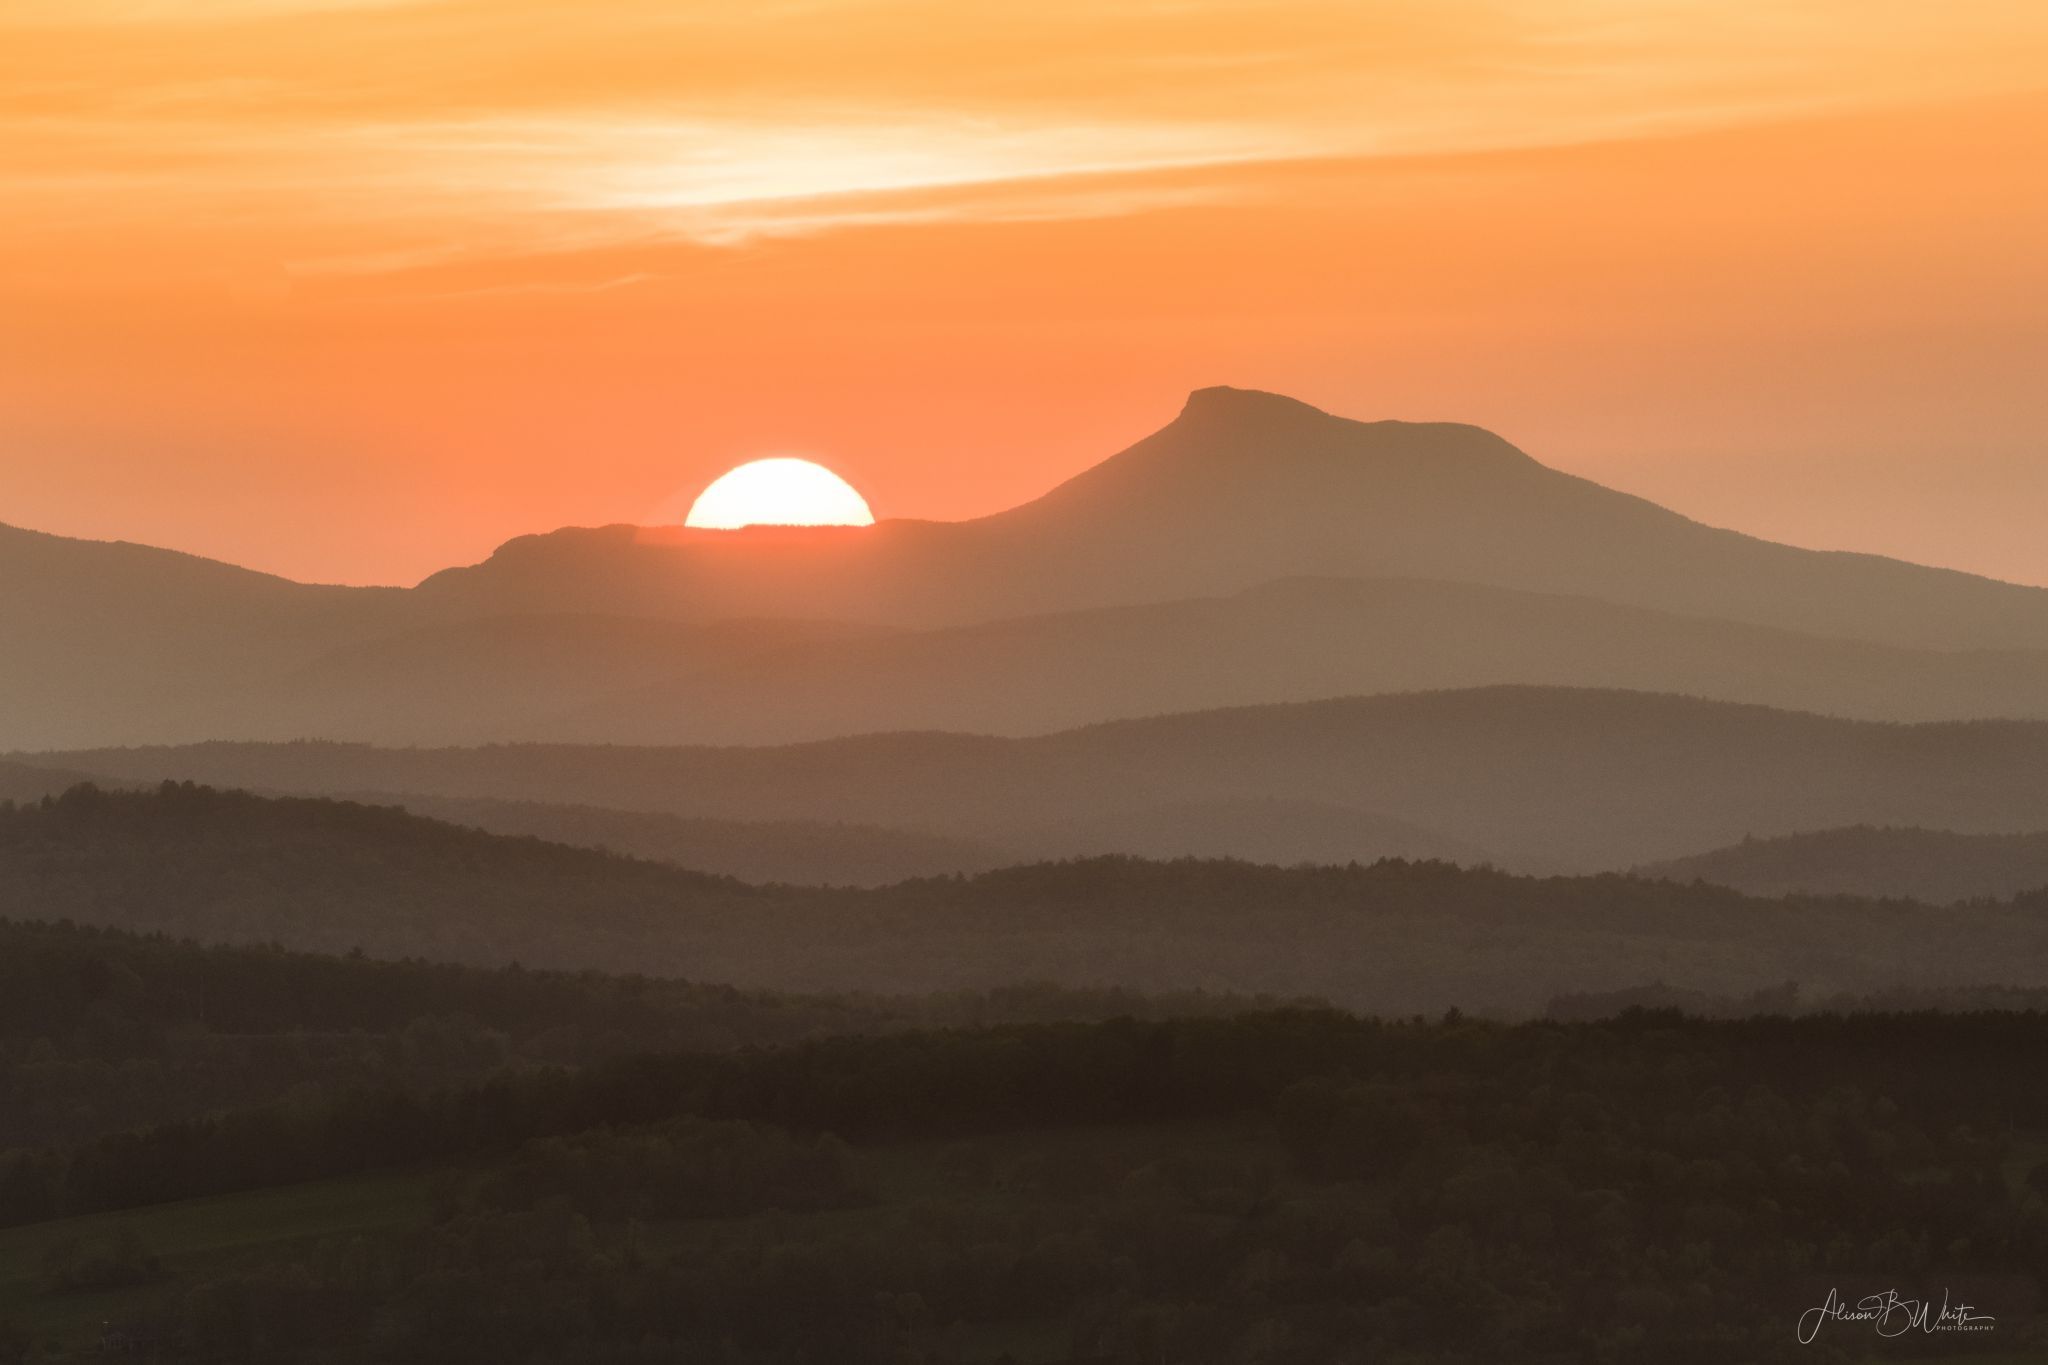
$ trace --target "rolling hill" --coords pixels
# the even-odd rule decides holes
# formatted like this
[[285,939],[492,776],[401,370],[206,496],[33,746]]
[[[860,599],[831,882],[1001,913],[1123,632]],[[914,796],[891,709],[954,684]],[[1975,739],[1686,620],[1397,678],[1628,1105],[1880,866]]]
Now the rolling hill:
[[1658,979],[1685,989],[1735,995],[1796,980],[1818,993],[1999,983],[2029,988],[2048,984],[2048,920],[2036,902],[1939,910],[1902,901],[1756,900],[1725,889],[1610,876],[1542,880],[1428,862],[1282,870],[1226,861],[1095,859],[915,881],[873,890],[764,888],[604,854],[455,828],[396,810],[321,800],[273,799],[179,785],[143,794],[77,789],[53,804],[0,811],[0,900],[21,915],[222,941],[470,963],[608,969],[781,989],[905,993],[986,989],[1027,983],[1320,997],[1346,1006],[1402,1014],[1451,1006],[1535,1013],[1557,994],[1613,991]]
[[[645,618],[584,614],[489,617],[441,623],[350,644],[323,654],[262,685],[243,690],[239,718],[218,722],[249,738],[341,737],[396,743],[474,742],[532,733],[538,720],[573,704],[603,712],[602,698],[700,672],[745,673],[752,661],[894,632],[827,621],[730,620],[698,626]],[[707,712],[699,722],[715,728],[721,718]]]
[[500,834],[536,837],[568,846],[600,849],[747,881],[814,885],[877,886],[920,877],[970,874],[1021,863],[1078,856],[1223,857],[1281,866],[1371,861],[1385,857],[1434,858],[1474,864],[1489,860],[1484,850],[1415,825],[1328,803],[1267,798],[1170,803],[1090,817],[1069,817],[1008,831],[1002,843],[841,821],[724,819],[533,801],[424,796],[414,793],[347,792],[346,799],[396,806],[427,817]]
[[[488,746],[456,749],[389,749],[337,744],[231,744],[62,752],[34,761],[123,781],[193,780],[265,790],[307,793],[379,792],[566,803],[732,820],[856,822],[1015,848],[1049,826],[1098,830],[1179,805],[1236,806],[1232,823],[1205,818],[1210,838],[1286,839],[1297,822],[1287,802],[1342,807],[1375,833],[1357,846],[1360,859],[1403,850],[1379,836],[1396,827],[1421,831],[1434,851],[1466,845],[1507,866],[1535,871],[1615,869],[1682,856],[1741,839],[1866,822],[2004,834],[2048,827],[2048,724],[2037,722],[1872,723],[1639,692],[1501,687],[1230,709],[1099,725],[1026,739],[907,732],[775,747]],[[1343,862],[1343,846],[1324,842],[1319,859]]]
[[[778,743],[887,730],[943,729],[1023,736],[1106,720],[1265,702],[1517,683],[1673,692],[1868,719],[2048,718],[2048,652],[1909,649],[1679,615],[1595,600],[1445,581],[1288,579],[1225,596],[1017,618],[962,627],[793,642],[737,661],[611,692],[559,718],[532,717],[491,737],[622,743]],[[391,742],[390,724],[344,736]],[[387,714],[404,715],[407,699],[395,691],[386,698]]]
[[875,886],[919,877],[983,871],[1028,858],[1021,849],[1006,850],[969,840],[854,823],[814,821],[744,821],[536,801],[429,796],[416,793],[347,792],[344,798],[370,804],[397,806],[426,817],[502,835],[534,837],[574,847],[598,849],[756,883]]
[[1940,829],[1859,826],[1745,841],[1688,857],[1636,868],[1638,875],[1682,881],[1700,880],[1731,887],[1753,895],[1834,894],[1871,897],[1898,896],[1940,905],[1978,898],[2002,898],[2048,886],[2048,833],[1962,834]]
[[86,774],[42,766],[0,760],[0,802],[29,802],[56,795],[86,780]]

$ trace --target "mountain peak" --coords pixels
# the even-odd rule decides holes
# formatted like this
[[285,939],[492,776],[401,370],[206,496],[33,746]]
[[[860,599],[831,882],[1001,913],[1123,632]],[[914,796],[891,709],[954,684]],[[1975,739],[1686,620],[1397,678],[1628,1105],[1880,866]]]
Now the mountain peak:
[[1179,416],[1181,422],[1265,425],[1280,422],[1299,422],[1306,419],[1331,420],[1330,414],[1307,403],[1280,394],[1259,390],[1217,385],[1196,389],[1190,393]]

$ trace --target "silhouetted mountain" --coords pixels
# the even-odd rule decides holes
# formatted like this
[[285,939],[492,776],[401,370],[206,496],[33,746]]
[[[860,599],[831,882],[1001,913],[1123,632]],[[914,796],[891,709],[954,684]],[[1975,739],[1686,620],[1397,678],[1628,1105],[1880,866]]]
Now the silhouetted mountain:
[[917,881],[875,890],[760,888],[615,856],[455,828],[388,808],[180,788],[127,795],[80,789],[52,804],[0,810],[0,902],[40,917],[222,940],[480,963],[609,968],[776,988],[902,992],[988,988],[1028,981],[1159,990],[1199,988],[1313,997],[1394,1014],[1451,1006],[1535,1012],[1557,994],[1612,991],[1660,977],[1679,989],[1739,994],[1797,979],[1817,992],[1944,987],[1994,981],[2027,988],[2048,984],[2048,919],[2036,903],[1937,910],[1903,901],[1751,900],[1725,889],[1609,876],[1542,880],[1423,862],[1285,870],[1232,862],[1099,859]]
[[440,572],[412,590],[312,587],[161,550],[0,530],[0,743],[14,747],[305,736],[439,743],[501,738],[762,742],[910,726],[1018,733],[1189,708],[1499,681],[1642,687],[1888,718],[2048,714],[2048,592],[1869,556],[1803,551],[1719,530],[1541,465],[1490,433],[1457,424],[1347,421],[1276,395],[1205,388],[1162,430],[1027,505],[966,523],[886,522],[870,528],[570,529],[510,541],[482,564]]
[[614,527],[518,539],[478,566],[443,572],[421,584],[422,594],[480,611],[611,611],[702,620],[733,616],[801,616],[928,625],[1233,592],[1284,576],[1419,577],[1576,595],[1825,635],[1935,648],[2048,648],[2048,592],[1872,556],[1800,550],[1701,525],[1650,503],[1544,467],[1490,432],[1456,423],[1352,422],[1277,395],[1214,387],[1196,392],[1169,426],[1030,503],[964,523],[885,522],[873,528],[715,532]]
[[[1026,740],[925,733],[878,735],[772,748],[646,748],[521,745],[404,750],[330,744],[225,744],[50,754],[39,761],[125,780],[184,778],[284,792],[373,791],[566,802],[724,819],[855,821],[1008,846],[1031,831],[1067,821],[1096,827],[1184,803],[1317,802],[1380,815],[1480,849],[1507,865],[1535,869],[1615,868],[1682,855],[1742,838],[1857,823],[1921,825],[1981,833],[2048,828],[2048,724],[2037,722],[1869,723],[1644,693],[1503,687],[1234,709],[1106,724]],[[1241,838],[1286,838],[1248,813]]]
[[1697,855],[1643,866],[1637,874],[1681,881],[1704,880],[1757,895],[1840,894],[1873,897],[1894,896],[1941,904],[1976,898],[2000,898],[2048,886],[2048,832],[2013,834],[1960,834],[1943,829],[1858,826],[1745,841]]
[[222,705],[224,695],[242,692],[250,681],[304,661],[340,644],[388,632],[431,604],[396,590],[309,586],[181,553],[124,543],[81,541],[0,525],[0,744],[45,745],[217,734],[234,713]]

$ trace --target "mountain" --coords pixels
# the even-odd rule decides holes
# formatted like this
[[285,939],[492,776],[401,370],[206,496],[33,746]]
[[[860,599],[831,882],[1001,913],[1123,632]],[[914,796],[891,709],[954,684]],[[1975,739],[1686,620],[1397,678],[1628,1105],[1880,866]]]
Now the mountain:
[[339,645],[278,675],[258,675],[208,694],[216,718],[206,723],[190,707],[180,724],[198,735],[277,740],[313,736],[402,745],[547,740],[617,743],[776,743],[916,727],[1023,736],[1099,721],[1251,703],[1514,682],[1661,690],[1877,719],[2048,717],[2048,652],[1915,650],[1679,615],[1595,600],[1445,581],[1288,579],[1220,597],[1093,609],[926,630],[793,620],[733,620],[704,624],[589,614],[504,616],[439,622]]
[[[895,634],[888,630],[827,621],[729,620],[696,626],[654,619],[586,614],[490,617],[444,622],[339,647],[298,666],[271,684],[244,692],[231,733],[248,738],[342,737],[393,743],[475,741],[532,733],[538,718],[577,705],[599,715],[610,695],[701,671],[743,676],[756,658],[799,655],[804,649]],[[707,714],[702,722],[715,728],[720,718]]]
[[1289,576],[1428,578],[1566,594],[1830,636],[1940,649],[2048,649],[2048,592],[1872,556],[1801,550],[1702,525],[1642,500],[1545,467],[1494,434],[1463,424],[1349,421],[1279,395],[1221,387],[1197,390],[1170,425],[1033,501],[986,518],[956,523],[889,521],[870,528],[762,528],[738,533],[625,527],[564,531],[512,541],[482,564],[433,575],[419,592],[476,611],[614,611],[689,619],[806,616],[925,626],[1228,593]]
[[1499,687],[1239,708],[1104,724],[1026,739],[906,732],[775,747],[488,746],[457,749],[389,749],[337,744],[224,744],[57,753],[37,761],[126,782],[182,778],[266,790],[320,793],[367,791],[573,803],[713,819],[860,822],[1010,847],[1033,831],[1072,821],[1100,827],[1185,803],[1237,803],[1243,839],[1285,838],[1289,803],[1321,803],[1372,817],[1375,841],[1394,823],[1478,849],[1507,866],[1538,870],[1620,869],[1742,839],[1857,823],[1919,825],[1990,834],[2048,828],[2048,723],[1991,721],[1896,724],[1853,721],[1673,696],[1580,689]]
[[2002,898],[2048,886],[2048,832],[2013,834],[1961,834],[1941,829],[1858,826],[1750,840],[1688,857],[1636,868],[1637,875],[1681,881],[1707,881],[1756,895],[1833,894],[1871,897],[1898,896],[1940,905],[1979,898]]
[[[790,641],[739,660],[608,693],[567,714],[501,729],[491,738],[627,743],[776,743],[888,730],[935,729],[1010,735],[1042,733],[1097,721],[1274,701],[1518,683],[1666,691],[1863,718],[1915,720],[1985,717],[2048,718],[2048,652],[1909,649],[1655,611],[1587,598],[1421,579],[1287,579],[1223,596],[1015,618],[967,626]],[[405,715],[406,697],[393,689],[383,715]],[[383,733],[356,731],[341,736],[392,742],[388,721]]]
[[1870,556],[1804,551],[1720,530],[1541,465],[1495,435],[1463,424],[1349,421],[1270,393],[1199,389],[1168,426],[1031,502],[972,522],[888,521],[869,528],[571,528],[510,541],[482,563],[440,572],[412,589],[309,586],[169,551],[0,530],[0,745],[16,748],[311,737],[436,744],[542,739],[624,742],[767,742],[932,726],[1011,735],[1203,707],[1502,682],[1640,687],[1872,717],[2048,716],[2048,592]]
[[0,525],[0,743],[37,746],[89,742],[130,742],[166,736],[216,734],[232,713],[221,701],[262,678],[346,643],[389,632],[431,605],[399,590],[308,586],[186,554],[120,542],[89,542]]
[[137,794],[78,789],[51,805],[0,810],[0,902],[44,918],[200,939],[483,964],[606,969],[782,989],[902,993],[991,989],[1023,983],[1306,996],[1395,1015],[1450,1007],[1536,1013],[1556,994],[1615,991],[1658,979],[1685,990],[1741,995],[1796,979],[1815,992],[2048,983],[2048,920],[2038,902],[1939,909],[1902,901],[1756,900],[1722,888],[1615,877],[1536,879],[1428,862],[1288,870],[1221,861],[1097,859],[924,880],[871,890],[759,887],[605,854],[455,828],[396,810],[323,800],[276,799],[176,786]]

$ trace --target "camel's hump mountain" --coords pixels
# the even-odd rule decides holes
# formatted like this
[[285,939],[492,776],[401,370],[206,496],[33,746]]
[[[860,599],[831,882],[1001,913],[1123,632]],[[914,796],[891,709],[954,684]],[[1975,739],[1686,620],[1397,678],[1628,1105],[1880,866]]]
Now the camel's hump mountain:
[[[1541,464],[1495,434],[1467,424],[1348,420],[1274,393],[1219,387],[1196,390],[1168,425],[1028,503],[970,522],[885,521],[869,528],[570,528],[511,540],[480,564],[438,572],[414,589],[313,587],[145,546],[83,542],[0,527],[0,749],[211,738],[363,737],[391,743],[588,735],[593,714],[604,738],[805,737],[882,724],[958,725],[1019,731],[1203,705],[1296,700],[1390,687],[1519,682],[1637,686],[1891,718],[2048,715],[2048,591],[1866,555],[1806,551],[1719,529]],[[912,698],[948,699],[905,718]]]
[[1939,648],[2048,648],[2048,592],[1869,555],[1802,550],[1703,525],[1656,505],[1544,466],[1495,434],[1469,424],[1347,420],[1278,394],[1216,386],[1195,391],[1170,424],[1033,501],[988,517],[956,524],[892,520],[864,530],[706,532],[619,527],[567,530],[511,542],[484,563],[435,575],[419,591],[475,609],[636,612],[679,618],[829,616],[914,627],[1222,593],[1289,576],[1414,577],[1571,594],[1833,636]]

